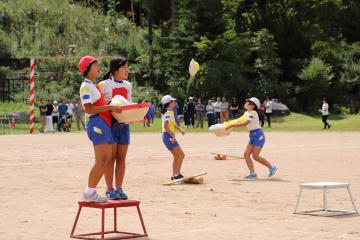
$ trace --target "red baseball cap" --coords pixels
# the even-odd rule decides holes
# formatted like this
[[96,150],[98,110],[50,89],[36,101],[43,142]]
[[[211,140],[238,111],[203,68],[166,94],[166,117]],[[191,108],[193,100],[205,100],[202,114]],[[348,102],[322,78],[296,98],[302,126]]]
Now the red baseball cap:
[[78,67],[79,67],[79,70],[83,75],[85,71],[90,64],[98,60],[95,57],[91,56],[85,56],[80,59]]

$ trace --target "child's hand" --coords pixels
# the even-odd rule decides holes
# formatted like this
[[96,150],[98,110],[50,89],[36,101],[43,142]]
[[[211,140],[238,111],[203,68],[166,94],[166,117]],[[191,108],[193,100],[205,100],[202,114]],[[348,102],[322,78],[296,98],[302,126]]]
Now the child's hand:
[[185,133],[185,131],[181,128],[179,128],[179,130],[183,136]]
[[225,130],[229,130],[234,127],[233,126],[233,125],[230,125],[226,127]]
[[171,141],[174,145],[176,142],[176,141],[175,137],[173,137],[172,136]]
[[121,113],[122,111],[122,109],[116,106],[110,105],[110,111],[112,111],[117,113]]

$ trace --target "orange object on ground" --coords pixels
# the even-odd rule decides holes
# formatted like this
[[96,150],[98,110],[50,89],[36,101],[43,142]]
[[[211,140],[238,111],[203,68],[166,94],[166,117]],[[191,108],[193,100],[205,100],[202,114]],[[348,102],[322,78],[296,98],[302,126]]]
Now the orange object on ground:
[[[109,200],[103,203],[98,203],[78,202],[79,206],[78,210],[73,226],[70,236],[71,238],[84,239],[99,239],[103,240],[107,239],[111,239],[115,240],[120,239],[124,239],[140,237],[146,237],[148,236],[139,206],[140,201],[132,200]],[[81,234],[74,234],[80,214],[83,207],[92,208],[97,208],[102,210],[102,216],[101,214],[102,219],[101,230],[100,232]],[[128,232],[117,231],[117,208],[121,207],[136,207],[138,212],[139,217],[143,230],[143,234]],[[105,231],[105,209],[110,208],[114,209],[114,223],[112,231]],[[112,237],[105,238],[105,234],[111,234]],[[99,235],[102,237],[100,238],[95,238],[95,236]],[[114,234],[119,234],[119,235],[114,237]]]
[[226,155],[218,154],[214,156],[214,159],[217,160],[226,160]]

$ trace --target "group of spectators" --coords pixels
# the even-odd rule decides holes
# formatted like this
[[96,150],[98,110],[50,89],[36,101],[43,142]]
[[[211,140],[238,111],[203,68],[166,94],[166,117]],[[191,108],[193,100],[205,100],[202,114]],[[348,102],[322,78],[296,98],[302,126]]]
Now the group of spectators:
[[[186,127],[192,126],[197,128],[199,127],[203,128],[204,118],[206,114],[208,125],[208,127],[215,124],[224,122],[229,121],[230,117],[232,119],[239,118],[244,112],[243,108],[240,105],[236,97],[233,97],[230,104],[225,97],[212,98],[207,101],[207,105],[205,106],[203,101],[198,98],[196,102],[193,97],[188,97],[185,101],[183,106],[183,110],[184,122]],[[262,127],[264,124],[265,116],[266,116],[269,128],[271,127],[272,101],[268,97],[262,102],[258,112]]]
[[78,98],[75,106],[69,98],[65,103],[64,99],[60,99],[60,103],[51,99],[48,99],[46,104],[43,98],[41,98],[39,107],[40,113],[39,119],[40,125],[39,131],[42,133],[59,131],[60,132],[70,132],[72,125],[73,120],[73,116],[75,117],[78,130],[80,130],[80,123],[82,126],[84,130],[85,128],[84,115],[84,111],[81,104],[80,100]]

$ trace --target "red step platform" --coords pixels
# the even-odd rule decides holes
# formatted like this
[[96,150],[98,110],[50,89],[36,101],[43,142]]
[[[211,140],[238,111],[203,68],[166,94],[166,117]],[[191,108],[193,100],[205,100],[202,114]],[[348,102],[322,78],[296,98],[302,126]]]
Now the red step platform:
[[[73,226],[70,236],[72,238],[94,240],[99,240],[112,239],[112,240],[133,238],[144,237],[148,236],[142,216],[139,206],[141,201],[129,200],[110,200],[104,203],[96,203],[78,202],[79,206],[78,210]],[[81,211],[82,207],[87,208],[97,208],[102,210],[101,230],[100,232],[81,234],[74,234]],[[122,207],[136,207],[143,230],[143,234],[127,232],[117,231],[117,209]],[[105,231],[105,209],[109,208],[114,208],[114,227],[112,231]],[[105,238],[105,234],[119,234],[119,236]],[[96,238],[97,234],[101,236],[101,238]]]

